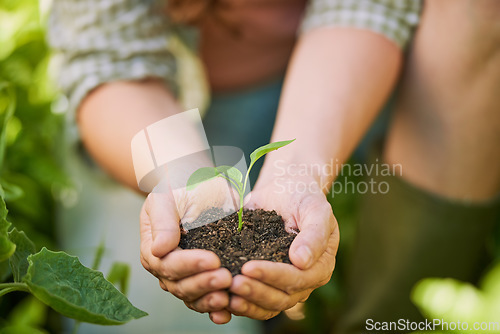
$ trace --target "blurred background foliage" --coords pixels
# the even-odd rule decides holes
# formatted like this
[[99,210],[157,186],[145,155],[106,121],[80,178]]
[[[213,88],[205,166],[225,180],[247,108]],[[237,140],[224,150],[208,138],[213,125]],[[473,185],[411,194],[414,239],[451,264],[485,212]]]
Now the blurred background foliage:
[[[430,278],[420,281],[415,287],[412,293],[412,300],[426,318],[431,319],[438,319],[447,324],[436,328],[436,333],[447,332],[460,332],[450,330],[454,325],[450,325],[451,323],[458,324],[466,322],[469,331],[474,331],[478,333],[500,333],[500,264],[498,261],[484,276],[480,282],[478,287],[452,279],[442,278]],[[475,329],[476,324],[480,330]]]
[[9,218],[18,229],[24,230],[37,245],[56,248],[54,235],[55,203],[55,195],[69,182],[62,171],[59,162],[58,151],[59,143],[62,138],[63,115],[52,112],[59,96],[49,76],[50,52],[45,41],[44,15],[40,11],[38,2],[33,0],[0,0],[0,81],[8,84],[14,95],[14,101],[4,92],[0,97],[0,112],[6,113],[8,103],[15,103],[15,110],[6,127],[6,149],[4,162],[0,171],[0,182],[9,211]]
[[[4,89],[0,90],[0,118],[4,124],[1,136],[5,138],[5,156],[0,167],[0,195],[5,199],[9,212],[8,218],[18,230],[23,230],[36,244],[37,250],[44,246],[54,249],[58,248],[55,238],[56,196],[60,191],[69,185],[69,180],[65,177],[59,162],[58,149],[62,134],[63,116],[56,113],[59,96],[54,84],[49,77],[51,60],[50,51],[45,41],[45,13],[42,5],[47,3],[30,0],[0,0],[0,84]],[[16,328],[16,332],[37,333],[34,327],[45,328],[51,333],[59,329],[59,318],[43,304],[34,298],[21,293],[14,293],[3,296],[0,301],[0,328],[2,333],[9,332],[4,326],[8,324],[10,328]],[[14,114],[10,117],[5,113],[14,105]]]
[[[15,111],[3,128],[1,136],[5,138],[6,145],[5,158],[0,166],[0,195],[5,198],[9,212],[9,219],[17,228],[26,232],[39,249],[43,246],[53,249],[58,249],[55,234],[56,200],[64,190],[71,186],[61,167],[59,149],[62,138],[63,112],[66,107],[65,99],[60,96],[50,76],[52,64],[50,51],[45,40],[45,21],[50,1],[22,0],[0,0],[0,84],[8,88],[0,90],[0,119],[5,119],[9,105],[15,104]],[[458,319],[465,321],[500,321],[493,317],[500,313],[500,264],[486,276],[480,288],[452,280],[442,279],[427,279],[416,287],[412,298],[426,316],[433,318]],[[343,259],[348,257],[354,233],[357,208],[355,194],[335,197],[334,211],[341,224],[341,243],[334,280],[314,292],[305,307],[305,319],[300,320],[302,312],[289,315],[298,319],[285,328],[288,333],[326,333],[343,299],[342,284]],[[56,314],[31,296],[25,297],[21,294],[10,294],[0,298],[0,333],[8,333],[1,329],[6,323],[18,329],[26,328],[26,333],[35,333],[33,327],[44,328],[51,332],[60,330],[59,320]],[[463,309],[456,305],[473,305],[473,308]]]

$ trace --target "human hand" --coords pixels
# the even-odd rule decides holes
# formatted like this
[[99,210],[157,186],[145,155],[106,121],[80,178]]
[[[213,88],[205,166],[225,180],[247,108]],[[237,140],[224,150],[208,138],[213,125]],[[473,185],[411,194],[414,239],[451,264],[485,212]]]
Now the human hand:
[[231,286],[232,276],[228,270],[220,267],[220,261],[217,255],[210,251],[198,249],[184,250],[178,247],[180,239],[180,221],[191,221],[195,218],[204,210],[213,206],[222,207],[227,210],[232,206],[232,191],[225,181],[220,178],[205,182],[193,191],[186,191],[182,189],[171,191],[166,182],[161,185],[163,190],[149,194],[142,208],[140,217],[141,253],[141,262],[145,269],[158,278],[161,288],[179,298],[192,310],[203,313],[208,312],[211,320],[215,323],[222,324],[230,321],[231,315],[226,309],[229,305],[229,296],[225,290]]
[[[314,185],[314,179],[276,179],[272,182],[268,182],[261,188],[256,188],[252,193],[247,207],[275,210],[283,217],[287,231],[300,230],[290,247],[289,256],[293,265],[266,261],[251,261],[242,266],[242,275],[234,276],[230,289],[232,296],[227,310],[234,314],[261,320],[272,318],[284,310],[291,308],[299,302],[305,301],[313,290],[325,284],[330,280],[335,264],[335,258],[339,241],[339,234],[338,225],[325,195],[317,187],[315,192],[309,186],[307,191],[299,191],[307,188],[301,185]],[[286,182],[280,186],[279,181]]]

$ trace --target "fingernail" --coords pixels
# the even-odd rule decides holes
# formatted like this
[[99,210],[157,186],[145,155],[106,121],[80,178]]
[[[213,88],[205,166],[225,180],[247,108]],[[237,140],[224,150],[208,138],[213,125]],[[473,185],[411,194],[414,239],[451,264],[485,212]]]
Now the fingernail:
[[307,246],[300,246],[296,252],[296,255],[300,258],[305,265],[305,268],[308,268],[311,264],[312,258],[312,254],[310,250]]
[[240,288],[240,293],[242,296],[246,296],[250,295],[251,291],[251,289],[249,285],[247,284],[243,284]]

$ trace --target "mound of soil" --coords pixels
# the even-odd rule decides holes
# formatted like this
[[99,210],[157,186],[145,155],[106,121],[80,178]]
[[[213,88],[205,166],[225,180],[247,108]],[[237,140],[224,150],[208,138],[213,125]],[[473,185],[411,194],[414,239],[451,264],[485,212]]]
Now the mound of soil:
[[[243,227],[241,232],[237,231],[238,223],[237,212],[203,226],[197,227],[181,234],[179,247],[185,249],[206,249],[214,252],[219,256],[222,266],[228,269],[233,276],[239,274],[244,263],[251,260],[266,260],[277,262],[290,263],[288,252],[290,246],[296,235],[285,231],[283,218],[274,211],[256,210],[243,210]],[[220,209],[212,208],[201,215],[197,222],[192,222],[193,226],[200,226],[200,221],[207,220],[212,221],[224,215]]]

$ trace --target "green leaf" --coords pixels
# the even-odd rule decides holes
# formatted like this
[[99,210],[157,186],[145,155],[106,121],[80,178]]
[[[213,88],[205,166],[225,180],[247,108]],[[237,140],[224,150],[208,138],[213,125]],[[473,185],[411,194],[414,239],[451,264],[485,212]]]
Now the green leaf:
[[24,195],[24,192],[21,187],[18,186],[10,182],[5,180],[4,178],[0,178],[0,183],[2,186],[3,195],[4,199],[8,201],[12,201],[16,200],[20,198]]
[[6,206],[3,198],[0,198],[0,262],[5,260],[9,258],[15,252],[16,246],[13,242],[10,241],[7,232],[11,224],[6,220],[7,212]]
[[125,295],[127,295],[130,273],[130,267],[127,263],[119,262],[114,262],[107,277],[107,280],[116,285],[118,282],[120,287],[120,291]]
[[0,82],[0,140],[0,170],[3,166],[3,163],[5,155],[7,126],[8,123],[14,113],[15,107],[15,95],[14,90],[10,84],[5,82]]
[[250,154],[250,158],[251,160],[250,165],[252,165],[260,158],[266,154],[270,152],[278,149],[289,144],[295,140],[295,139],[292,140],[282,141],[271,143],[268,144],[258,148],[255,150]]
[[102,273],[83,266],[78,259],[63,252],[53,252],[43,248],[40,252],[28,257],[29,266],[27,275],[23,278],[33,295],[63,315],[80,321],[104,325],[113,325],[122,324],[134,319],[140,318],[148,314],[134,307],[123,294],[116,289],[111,283],[104,279]]
[[242,174],[237,168],[230,166],[223,165],[223,166],[216,167],[216,168],[218,172],[227,176],[238,183],[239,184],[241,184],[243,178]]
[[192,190],[202,183],[218,176],[219,174],[216,168],[212,167],[204,167],[197,169],[189,178],[186,185],[187,189],[188,190]]
[[23,231],[19,231],[15,228],[9,232],[9,238],[12,242],[16,244],[16,249],[13,255],[9,259],[10,266],[14,277],[14,282],[21,282],[23,278],[26,274],[29,265],[27,259],[28,256],[35,253],[36,251],[35,245],[33,243],[26,235]]

